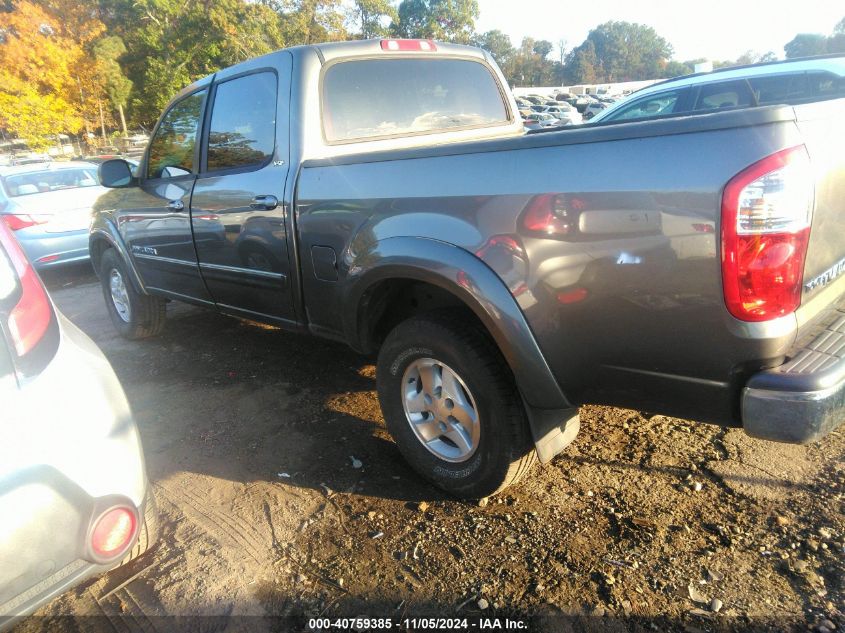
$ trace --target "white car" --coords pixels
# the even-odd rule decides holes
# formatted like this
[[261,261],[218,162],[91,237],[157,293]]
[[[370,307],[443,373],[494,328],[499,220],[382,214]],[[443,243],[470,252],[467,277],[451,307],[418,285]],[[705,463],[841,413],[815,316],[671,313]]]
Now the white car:
[[562,125],[574,125],[582,123],[583,119],[581,114],[574,108],[565,102],[558,105],[544,106],[540,109],[535,110],[536,112],[548,114],[559,120]]

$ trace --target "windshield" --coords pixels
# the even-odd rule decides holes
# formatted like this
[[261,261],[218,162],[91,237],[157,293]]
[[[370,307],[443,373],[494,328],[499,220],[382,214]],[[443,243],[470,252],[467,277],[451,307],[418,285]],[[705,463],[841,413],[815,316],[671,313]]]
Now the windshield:
[[4,180],[5,187],[10,197],[16,197],[54,191],[94,186],[98,185],[96,170],[92,168],[77,168],[24,173],[6,176]]

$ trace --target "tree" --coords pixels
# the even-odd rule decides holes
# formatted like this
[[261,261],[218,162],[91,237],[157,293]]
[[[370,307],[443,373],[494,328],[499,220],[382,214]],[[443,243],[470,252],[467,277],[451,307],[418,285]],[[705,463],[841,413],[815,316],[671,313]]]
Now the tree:
[[745,65],[766,62],[775,61],[777,57],[774,52],[771,51],[761,54],[751,50],[747,50],[746,52],[739,56],[733,65]]
[[284,39],[288,45],[299,44],[306,44],[347,39],[348,35],[344,27],[344,11],[341,0],[274,0],[277,14],[281,16]]
[[661,78],[668,78],[681,76],[693,73],[694,71],[694,63],[690,62],[681,62],[674,60],[667,63],[664,69],[664,72]]
[[398,19],[398,13],[395,7],[391,4],[389,0],[355,0],[355,4],[354,11],[357,19],[361,25],[361,38],[366,39],[377,37],[383,37],[389,33],[389,26],[385,26],[385,20],[389,18],[392,22]]
[[787,58],[793,58],[824,54],[827,52],[827,38],[820,34],[809,34],[805,33],[796,35],[791,41],[784,45],[784,50]]
[[540,40],[535,42],[533,49],[534,53],[540,56],[541,59],[546,59],[551,52],[553,48],[553,46],[551,42],[544,40]]
[[589,84],[596,83],[603,74],[600,62],[596,54],[595,45],[590,39],[571,51],[567,56],[567,60],[565,66],[565,75],[567,83],[578,84]]
[[591,68],[598,72],[597,81],[629,81],[653,78],[661,74],[672,54],[672,46],[656,33],[653,28],[640,24],[617,21],[609,21],[598,26],[589,33],[585,42],[571,52],[569,57],[573,60],[579,59],[581,75]]
[[23,138],[36,150],[50,146],[52,137],[61,132],[78,133],[84,126],[84,115],[88,102],[85,95],[96,91],[98,85],[90,79],[93,65],[84,48],[87,40],[102,31],[103,25],[95,20],[90,19],[81,22],[86,28],[78,33],[83,39],[75,39],[68,29],[74,20],[60,20],[30,0],[21,0],[9,12],[0,12],[0,33],[4,33],[0,45],[0,127]]
[[124,136],[128,136],[128,132],[124,110],[132,87],[132,82],[124,75],[118,60],[126,51],[126,47],[121,38],[117,36],[109,36],[99,40],[92,46],[99,73],[112,106],[119,111],[120,118]]
[[515,54],[508,78],[511,83],[515,85],[540,86],[547,86],[560,83],[561,78],[560,63],[550,61],[544,57],[550,53],[551,44],[546,41],[537,41],[529,37],[525,37]]
[[479,15],[478,0],[402,0],[398,8],[398,20],[391,25],[391,32],[399,37],[412,38],[427,38],[450,42],[471,43],[474,34],[475,22]]
[[[294,28],[272,7],[266,4],[247,3],[242,0],[219,0],[204,2],[197,0],[133,0],[111,0],[128,4],[120,9],[121,20],[128,21],[129,27],[115,24],[114,33],[121,35],[129,50],[124,58],[126,73],[134,85],[130,103],[134,122],[147,125],[154,123],[164,106],[178,91],[192,82],[219,69],[283,47],[285,43],[285,28]],[[309,5],[298,14],[298,20],[303,21],[316,33],[319,21],[314,0],[308,0]],[[307,13],[308,8],[315,10]]]
[[506,77],[510,77],[512,70],[515,50],[508,35],[499,30],[491,30],[479,35],[474,36],[473,44],[489,52],[493,57]]

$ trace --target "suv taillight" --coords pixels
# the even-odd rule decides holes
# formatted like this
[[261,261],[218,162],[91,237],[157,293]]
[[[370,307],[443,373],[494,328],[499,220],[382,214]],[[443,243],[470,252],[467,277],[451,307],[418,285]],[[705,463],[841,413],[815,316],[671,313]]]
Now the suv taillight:
[[0,223],[0,246],[5,253],[5,257],[0,252],[0,302],[15,301],[8,312],[7,329],[16,353],[18,357],[24,357],[33,350],[49,330],[53,317],[53,308],[37,274],[9,229],[5,224]]
[[724,190],[722,200],[722,267],[723,289],[726,306],[731,315],[743,321],[766,321],[794,312],[800,304],[804,264],[809,237],[814,191],[814,181],[807,149],[802,145],[778,152],[748,167],[729,181]]

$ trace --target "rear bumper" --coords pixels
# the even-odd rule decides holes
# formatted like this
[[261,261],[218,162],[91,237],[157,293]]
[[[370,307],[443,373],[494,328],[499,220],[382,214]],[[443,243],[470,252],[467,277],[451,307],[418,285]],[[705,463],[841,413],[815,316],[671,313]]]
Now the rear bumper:
[[845,422],[845,300],[829,312],[826,318],[798,346],[788,362],[780,367],[753,375],[743,391],[741,405],[743,426],[748,435],[764,439],[792,443],[808,443],[819,439]]
[[89,255],[88,230],[83,230],[60,233],[38,233],[28,234],[24,231],[19,231],[17,235],[20,243],[28,257],[36,269],[40,270],[87,260]]
[[[137,516],[142,528],[138,530],[131,543],[120,558],[107,563],[97,563],[87,559],[82,554],[57,571],[44,578],[34,586],[27,589],[0,605],[0,632],[4,633],[12,628],[14,624],[40,607],[86,580],[116,568],[140,554],[148,550],[158,537],[158,523],[157,508],[151,485],[148,484],[144,500],[137,509]],[[88,499],[84,503],[89,514],[97,505],[97,499]],[[127,505],[133,505],[127,500]]]

